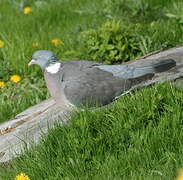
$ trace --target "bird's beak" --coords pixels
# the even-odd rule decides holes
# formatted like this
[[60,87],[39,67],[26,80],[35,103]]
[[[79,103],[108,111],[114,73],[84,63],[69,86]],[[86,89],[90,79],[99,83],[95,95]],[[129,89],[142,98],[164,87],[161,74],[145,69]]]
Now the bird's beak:
[[34,64],[36,64],[36,62],[33,58],[28,64],[28,66],[30,66]]

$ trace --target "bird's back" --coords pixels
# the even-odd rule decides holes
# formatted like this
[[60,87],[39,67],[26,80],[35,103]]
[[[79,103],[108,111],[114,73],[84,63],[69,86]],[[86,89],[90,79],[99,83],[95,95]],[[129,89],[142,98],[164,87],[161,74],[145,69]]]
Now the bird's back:
[[63,75],[62,84],[64,87],[64,92],[66,96],[67,99],[72,103],[76,105],[87,105],[92,106],[96,104],[100,105],[104,105],[109,103],[111,102],[118,96],[123,92],[131,87],[131,81],[121,78],[113,76],[113,74],[109,72],[100,69],[96,67],[102,65],[99,63],[94,62],[90,61],[70,61],[62,63],[62,65],[61,70]]

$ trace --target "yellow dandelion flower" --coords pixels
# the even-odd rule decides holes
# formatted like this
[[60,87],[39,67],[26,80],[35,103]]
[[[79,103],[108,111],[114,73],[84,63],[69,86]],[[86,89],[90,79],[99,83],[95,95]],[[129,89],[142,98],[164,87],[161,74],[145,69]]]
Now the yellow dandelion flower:
[[33,42],[32,45],[32,47],[40,47],[40,44],[37,42]]
[[1,40],[0,41],[0,48],[4,47],[5,43]]
[[177,180],[183,180],[183,169],[182,167],[179,171],[178,176],[176,179]]
[[18,83],[21,79],[22,78],[18,75],[12,75],[10,78],[11,81],[15,83]]
[[15,180],[30,180],[30,179],[26,174],[22,173],[20,173],[20,174],[16,176]]
[[56,46],[63,44],[63,42],[59,39],[54,39],[50,41],[53,43],[51,44],[54,44]]
[[28,14],[32,12],[32,8],[30,7],[26,7],[23,9],[23,13],[27,15]]
[[4,87],[5,86],[5,82],[4,81],[0,81],[0,87]]

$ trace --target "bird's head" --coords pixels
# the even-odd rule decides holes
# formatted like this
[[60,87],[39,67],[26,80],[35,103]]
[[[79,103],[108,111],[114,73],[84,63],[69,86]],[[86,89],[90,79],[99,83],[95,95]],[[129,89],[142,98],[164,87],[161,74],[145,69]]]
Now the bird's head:
[[35,52],[34,52],[32,56],[32,60],[28,63],[28,66],[35,64],[41,67],[42,70],[44,70],[44,69],[52,64],[54,64],[58,62],[58,60],[56,56],[52,51],[46,50],[39,50]]

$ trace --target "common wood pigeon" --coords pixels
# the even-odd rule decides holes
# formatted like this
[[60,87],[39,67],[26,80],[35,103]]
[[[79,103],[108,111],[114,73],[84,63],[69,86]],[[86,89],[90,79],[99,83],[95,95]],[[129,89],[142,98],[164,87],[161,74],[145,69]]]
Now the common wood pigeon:
[[172,59],[167,59],[151,65],[147,66],[139,67],[135,67],[131,65],[106,65],[97,62],[85,60],[75,60],[60,62],[56,56],[52,51],[46,50],[37,50],[33,55],[31,60],[28,65],[36,64],[40,66],[43,72],[46,83],[51,95],[55,100],[57,104],[61,105],[65,105],[65,104],[78,107],[83,105],[85,106],[106,105],[110,103],[119,97],[123,93],[139,83],[153,77],[155,73],[159,73],[168,70],[173,67],[176,66],[176,62]]

